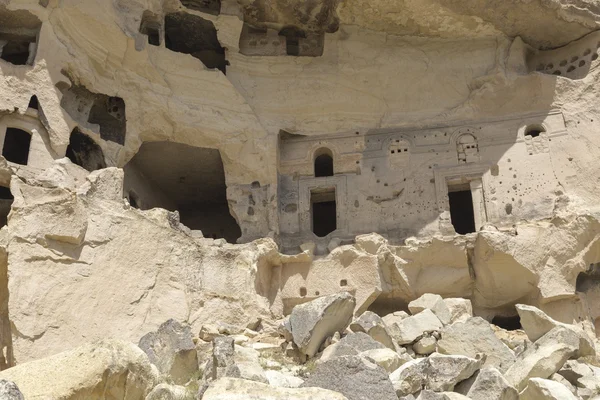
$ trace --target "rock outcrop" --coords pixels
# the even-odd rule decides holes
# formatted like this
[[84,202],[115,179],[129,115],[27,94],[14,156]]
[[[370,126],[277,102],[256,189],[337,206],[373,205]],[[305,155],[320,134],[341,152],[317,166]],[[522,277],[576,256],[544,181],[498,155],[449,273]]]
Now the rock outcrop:
[[144,398],[158,382],[158,371],[154,368],[143,351],[133,344],[115,340],[106,340],[85,345],[75,349],[46,358],[22,364],[4,371],[0,372],[0,379],[15,382],[25,399],[68,399],[83,398],[93,400],[107,399],[107,393],[113,398],[134,400]]

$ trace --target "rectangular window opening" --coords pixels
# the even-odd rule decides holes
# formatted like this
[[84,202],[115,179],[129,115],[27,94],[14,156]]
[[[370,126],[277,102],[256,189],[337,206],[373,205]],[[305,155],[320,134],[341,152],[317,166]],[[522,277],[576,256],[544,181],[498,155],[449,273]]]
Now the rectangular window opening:
[[451,221],[457,234],[466,234],[476,232],[473,198],[469,183],[462,185],[456,185],[448,186],[448,193],[451,217]]
[[312,230],[315,235],[319,237],[324,237],[331,233],[337,229],[337,209],[335,188],[329,188],[325,189],[316,189],[312,190],[310,199],[311,205],[311,210]]

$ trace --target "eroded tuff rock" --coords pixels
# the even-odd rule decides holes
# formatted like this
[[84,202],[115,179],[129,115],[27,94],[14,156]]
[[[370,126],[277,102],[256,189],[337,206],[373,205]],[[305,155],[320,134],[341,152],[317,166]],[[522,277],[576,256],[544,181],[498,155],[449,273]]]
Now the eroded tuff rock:
[[127,399],[137,399],[144,398],[158,382],[158,371],[152,367],[145,353],[138,347],[130,343],[114,340],[104,340],[79,347],[47,358],[25,363],[1,372],[0,379],[9,380],[17,384],[25,399],[68,399],[81,398],[102,400],[106,398],[106,392],[114,398]]

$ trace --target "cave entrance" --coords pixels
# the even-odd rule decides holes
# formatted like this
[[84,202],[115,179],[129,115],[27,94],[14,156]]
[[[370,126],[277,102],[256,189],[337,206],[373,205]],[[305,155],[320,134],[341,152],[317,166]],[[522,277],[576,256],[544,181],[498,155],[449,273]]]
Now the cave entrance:
[[475,218],[474,214],[473,199],[469,184],[463,185],[452,185],[448,187],[448,193],[451,217],[451,221],[457,234],[468,234],[476,231]]
[[225,58],[225,50],[218,41],[216,28],[212,22],[201,17],[183,12],[178,12],[165,15],[165,43],[167,48],[173,51],[191,55],[201,61],[207,68],[211,69],[216,68],[225,74],[228,63]]
[[287,55],[296,56],[300,56],[300,40],[306,38],[305,32],[297,28],[292,26],[288,26],[283,28],[279,33],[280,36],[284,36],[286,40],[286,51]]
[[522,329],[519,315],[507,316],[498,316],[493,317],[491,322],[495,325],[506,330],[511,331]]
[[33,64],[37,47],[37,39],[41,25],[41,21],[36,16],[25,10],[10,10],[0,5],[0,59],[16,65],[29,65]]
[[26,165],[27,166],[31,140],[31,134],[23,130],[16,128],[10,128],[9,126],[6,130],[2,152],[2,154],[6,160],[17,164]]
[[14,198],[9,188],[8,187],[0,186],[0,227],[7,226],[7,219],[10,212],[11,208]]
[[145,209],[159,207],[174,211],[179,211],[181,223],[194,230],[201,230],[205,237],[222,238],[234,244],[241,235],[241,231],[236,221],[230,213],[226,192],[225,172],[219,150],[206,148],[195,147],[173,142],[147,142],[142,145],[137,153],[124,169],[125,175],[124,192],[134,207]]
[[[67,90],[63,90],[63,96],[60,103],[62,108],[76,121],[99,134],[103,140],[112,141],[124,146],[126,134],[126,108],[125,101],[119,97],[113,97],[103,94],[91,92],[83,86],[73,85]],[[93,124],[99,126],[88,125]]]
[[91,172],[99,169],[106,168],[105,159],[101,147],[93,140],[88,136],[84,134],[76,127],[72,132],[70,137],[70,141],[66,151],[66,155],[73,163],[82,167]]
[[331,233],[337,229],[337,214],[336,195],[335,188],[327,188],[323,189],[313,189],[310,194],[311,208],[312,232],[319,237],[324,237]]
[[160,46],[161,42],[160,35],[161,25],[159,19],[157,15],[149,11],[145,11],[143,15],[139,31],[144,35],[146,35],[149,44],[155,46]]

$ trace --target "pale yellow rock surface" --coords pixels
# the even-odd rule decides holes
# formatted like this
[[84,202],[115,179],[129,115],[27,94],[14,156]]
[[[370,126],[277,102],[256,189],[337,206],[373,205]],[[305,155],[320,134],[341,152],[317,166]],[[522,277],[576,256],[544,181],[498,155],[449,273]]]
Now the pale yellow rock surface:
[[339,393],[324,389],[318,388],[291,388],[273,387],[265,384],[244,380],[232,378],[222,378],[210,386],[203,396],[203,400],[233,400],[237,399],[256,400],[346,400],[346,397]]
[[115,340],[105,340],[92,343],[43,359],[25,363],[1,372],[0,379],[6,379],[16,383],[26,399],[39,400],[53,399],[58,400],[84,399],[101,400],[110,398],[129,399],[143,399],[151,390],[158,381],[158,371],[152,367],[143,351],[133,344]]

